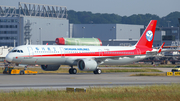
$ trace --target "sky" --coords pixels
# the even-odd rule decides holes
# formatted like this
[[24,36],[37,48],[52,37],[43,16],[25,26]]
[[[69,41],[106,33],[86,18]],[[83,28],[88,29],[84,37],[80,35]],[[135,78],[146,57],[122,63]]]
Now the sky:
[[0,5],[9,6],[16,6],[14,7],[18,8],[18,2],[34,3],[41,4],[51,5],[66,6],[67,8],[67,10],[82,11],[90,11],[93,13],[104,13],[113,14],[117,14],[121,16],[129,16],[135,14],[146,14],[148,13],[158,15],[159,17],[163,17],[174,11],[179,11],[180,13],[180,0],[0,0]]

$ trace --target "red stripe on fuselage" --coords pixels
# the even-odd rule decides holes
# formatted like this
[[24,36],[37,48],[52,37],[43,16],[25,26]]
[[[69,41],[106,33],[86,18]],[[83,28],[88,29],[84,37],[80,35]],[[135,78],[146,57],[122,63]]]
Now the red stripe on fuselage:
[[[58,54],[57,53],[53,54],[49,54],[45,55],[47,54],[43,55],[45,54],[39,55],[33,55],[33,57],[56,57],[65,56],[69,57],[74,56],[126,56],[130,55],[128,56],[133,55],[145,55],[146,53],[146,51],[150,51],[154,50],[152,48],[146,49],[148,48],[144,48],[137,50],[138,49],[129,50],[113,51],[109,51],[95,52],[91,52],[77,53],[72,53]],[[29,57],[29,55],[25,55],[27,56],[21,56],[24,57]]]

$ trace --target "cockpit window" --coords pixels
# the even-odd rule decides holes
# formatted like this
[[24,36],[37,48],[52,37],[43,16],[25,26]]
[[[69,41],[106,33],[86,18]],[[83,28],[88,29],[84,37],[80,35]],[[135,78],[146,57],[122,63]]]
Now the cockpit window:
[[14,50],[12,52],[24,53],[23,52],[22,50]]
[[11,52],[16,52],[18,50],[14,50]]

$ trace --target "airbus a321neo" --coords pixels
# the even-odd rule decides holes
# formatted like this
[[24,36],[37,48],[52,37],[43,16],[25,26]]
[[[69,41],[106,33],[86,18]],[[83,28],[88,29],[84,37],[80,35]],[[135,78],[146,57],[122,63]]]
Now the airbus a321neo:
[[78,69],[82,71],[93,71],[95,75],[96,74],[100,74],[102,70],[98,68],[98,65],[120,65],[130,63],[155,55],[160,52],[164,44],[162,45],[160,49],[153,49],[152,47],[157,21],[155,20],[151,20],[144,32],[139,40],[136,44],[137,45],[127,47],[126,45],[125,47],[119,46],[73,46],[65,45],[59,46],[61,45],[24,45],[16,47],[6,56],[6,60],[13,63],[20,64],[36,64],[41,65],[41,68],[46,71],[54,71],[59,69],[60,65],[68,65],[72,68],[68,69],[70,74],[75,74],[77,73],[77,69],[72,67],[76,65],[77,65]]

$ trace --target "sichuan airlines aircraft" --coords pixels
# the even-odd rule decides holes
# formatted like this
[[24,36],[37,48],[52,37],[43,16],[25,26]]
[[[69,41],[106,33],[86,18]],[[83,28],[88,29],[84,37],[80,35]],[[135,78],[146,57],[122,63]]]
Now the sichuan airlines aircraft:
[[24,45],[16,47],[6,56],[6,60],[13,63],[20,64],[37,64],[41,65],[41,68],[46,71],[54,71],[59,69],[60,65],[68,65],[72,67],[68,70],[70,74],[75,74],[78,72],[77,71],[73,66],[77,65],[79,70],[84,71],[94,71],[94,74],[100,74],[102,70],[98,68],[98,65],[120,65],[129,63],[137,61],[151,56],[161,52],[161,48],[163,47],[164,43],[163,44],[160,49],[153,49],[152,47],[155,31],[157,21],[152,19],[142,35],[140,39],[137,43],[136,45],[130,47],[114,46],[76,46],[62,45],[64,46],[56,45]]

